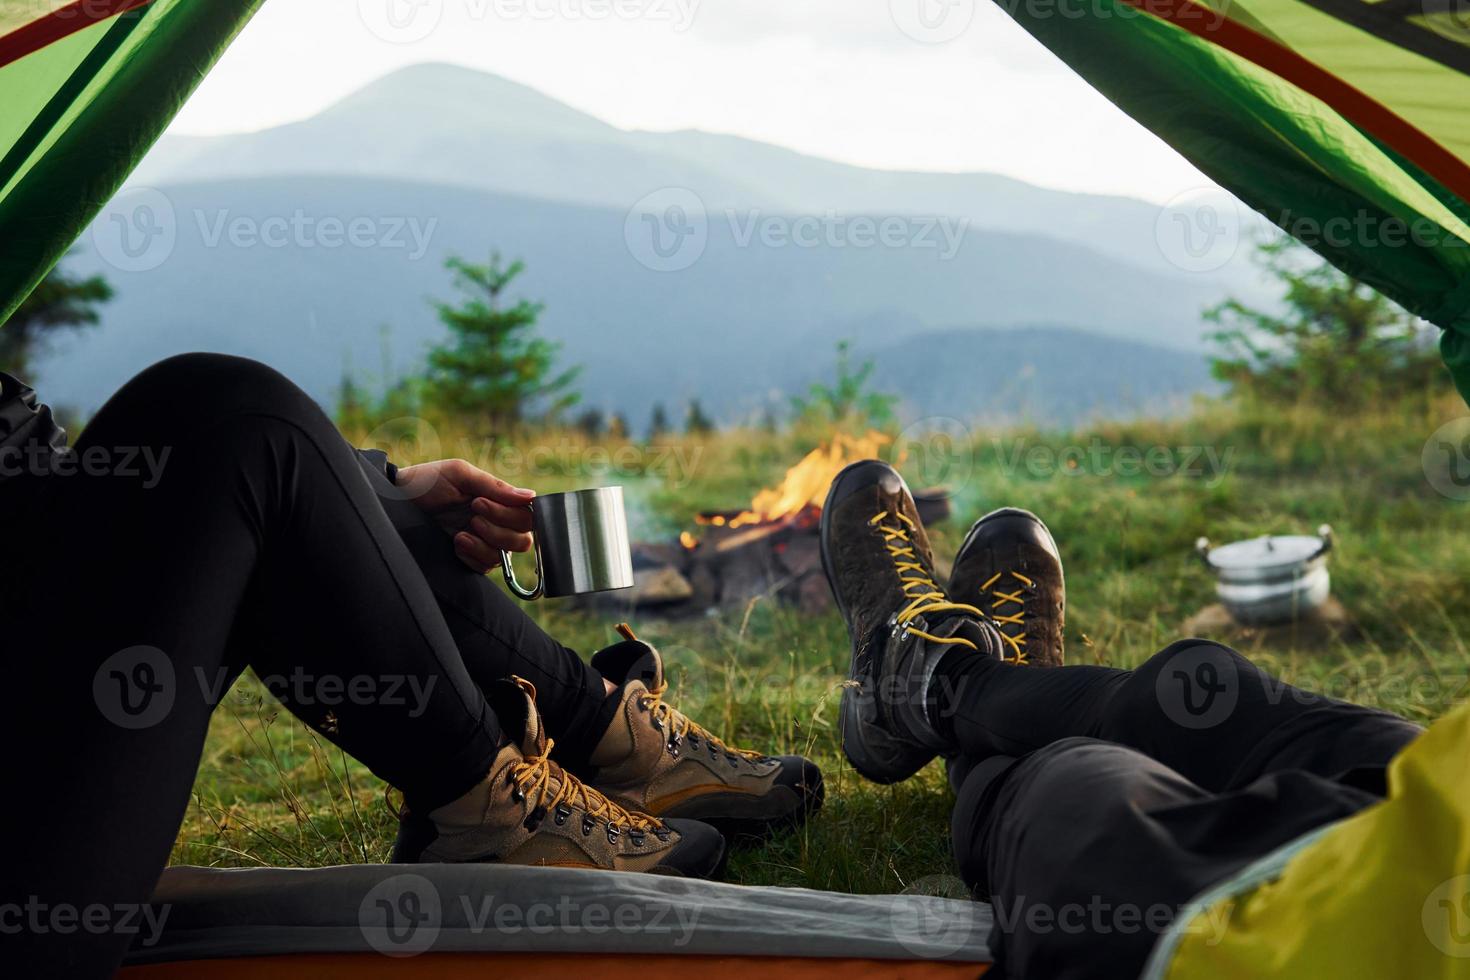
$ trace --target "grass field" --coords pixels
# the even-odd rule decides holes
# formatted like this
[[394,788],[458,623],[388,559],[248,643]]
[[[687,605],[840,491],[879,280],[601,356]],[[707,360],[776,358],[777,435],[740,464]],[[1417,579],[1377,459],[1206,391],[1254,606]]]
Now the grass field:
[[[1182,620],[1211,599],[1212,583],[1191,550],[1202,532],[1219,541],[1261,533],[1309,532],[1324,521],[1334,525],[1338,544],[1332,560],[1334,591],[1354,617],[1362,639],[1324,649],[1246,649],[1258,661],[1295,684],[1429,721],[1466,696],[1470,613],[1470,546],[1462,533],[1468,506],[1438,495],[1426,481],[1420,455],[1429,434],[1465,409],[1449,396],[1391,406],[1369,417],[1340,417],[1320,408],[1253,410],[1212,402],[1181,421],[1099,425],[1073,433],[974,430],[942,457],[915,451],[902,466],[913,485],[943,481],[955,492],[956,517],[931,531],[946,562],[972,519],[996,505],[1018,504],[1042,513],[1060,541],[1068,575],[1068,661],[1130,666],[1177,637]],[[827,808],[803,830],[733,856],[730,879],[864,892],[900,891],[948,874],[948,790],[938,765],[897,787],[866,784],[844,763],[833,728],[848,653],[845,631],[835,613],[812,618],[765,600],[745,607],[679,621],[637,621],[640,635],[661,647],[670,666],[672,701],[719,735],[761,750],[806,753],[819,761],[828,779]],[[174,862],[213,865],[311,865],[386,860],[394,827],[378,780],[288,715],[247,674],[217,711]],[[636,445],[603,447],[617,464],[609,471],[584,437],[540,434],[516,442],[562,447],[530,463],[489,449],[483,436],[436,426],[440,455],[462,455],[543,492],[604,481],[628,485],[634,522],[646,536],[675,535],[699,508],[741,505],[815,444],[813,434],[732,433],[678,442],[688,466]],[[587,655],[614,639],[611,623],[544,602],[528,608],[547,628]]]

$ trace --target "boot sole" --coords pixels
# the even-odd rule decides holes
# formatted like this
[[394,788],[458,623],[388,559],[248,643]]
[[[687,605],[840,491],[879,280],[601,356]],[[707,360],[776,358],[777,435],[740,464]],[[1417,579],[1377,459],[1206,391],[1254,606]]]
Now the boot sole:
[[693,873],[664,865],[656,865],[646,873],[669,877],[690,878],[701,880],[720,881],[724,879],[728,865],[730,848],[727,844],[721,848],[718,858],[711,868],[705,871]]
[[729,845],[765,841],[778,833],[794,830],[802,826],[810,816],[820,810],[825,798],[825,790],[823,778],[818,773],[816,785],[804,804],[783,812],[767,816],[752,815],[726,816],[695,813],[683,814],[673,810],[662,813],[662,817],[694,819],[718,829]]
[[[728,862],[730,837],[724,836],[718,855],[708,868],[684,870],[666,865],[656,865],[646,873],[677,877],[689,877],[716,880],[722,879]],[[400,824],[400,829],[390,860],[390,864],[413,864],[424,863],[423,852],[426,845],[413,838],[421,836],[416,828],[407,828]],[[470,863],[495,864],[505,863],[495,859],[481,859]],[[594,865],[587,866],[597,870],[607,870]],[[700,821],[714,826],[714,821]],[[446,863],[431,860],[427,863]]]
[[[896,783],[911,777],[934,758],[935,754],[895,738],[876,723],[863,717],[864,709],[852,687],[845,687],[841,696],[839,717],[843,752],[855,770],[866,779],[881,784]],[[832,567],[827,545],[834,495],[844,476],[856,467],[868,465],[869,460],[848,464],[834,479],[825,500],[819,523],[819,550],[823,569],[839,611],[846,623],[850,623],[847,608],[833,582]],[[858,661],[858,638],[853,637],[849,626],[851,650],[849,679],[858,683],[871,682],[871,678],[860,675]]]
[[[715,880],[722,877],[728,861],[729,845],[722,835],[716,833],[711,836],[711,842],[719,847],[703,865],[687,866],[681,867],[670,864],[658,864],[649,870],[653,873],[682,877]],[[682,822],[698,826],[701,831],[715,830],[705,821],[695,821],[684,818],[669,818],[678,819]],[[669,825],[685,834],[692,832],[695,828]],[[681,845],[677,845],[672,855],[678,853]]]
[[703,821],[718,830],[730,846],[765,842],[779,833],[797,829],[804,824],[806,815],[800,812],[767,819],[753,818],[724,818],[706,817]]
[[[722,880],[727,867],[730,848],[728,841],[723,842],[716,859],[705,869],[682,869],[669,865],[660,864],[648,869],[646,873],[670,877],[691,878],[706,880]],[[497,865],[503,864],[520,867],[535,867],[539,865],[525,864],[511,865],[498,859],[486,858],[462,862],[425,861],[421,855],[414,857],[400,857],[396,855],[390,863],[395,864],[414,864],[427,863],[438,864],[451,863]],[[607,871],[614,870],[593,864],[585,865],[561,865],[565,867],[578,867],[590,870]]]
[[665,865],[657,865],[650,869],[646,873],[669,877],[716,881],[723,880],[727,868],[730,849],[728,845],[722,847],[718,859],[710,869],[702,871],[692,871],[684,870]]

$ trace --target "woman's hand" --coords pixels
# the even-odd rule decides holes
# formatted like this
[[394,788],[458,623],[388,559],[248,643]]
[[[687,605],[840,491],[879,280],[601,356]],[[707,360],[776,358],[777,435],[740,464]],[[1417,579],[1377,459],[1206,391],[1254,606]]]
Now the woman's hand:
[[481,574],[500,564],[500,550],[524,552],[531,548],[532,516],[527,506],[534,498],[534,491],[515,487],[463,460],[454,458],[399,468],[396,485],[417,490],[411,499],[452,536],[457,556],[468,566]]

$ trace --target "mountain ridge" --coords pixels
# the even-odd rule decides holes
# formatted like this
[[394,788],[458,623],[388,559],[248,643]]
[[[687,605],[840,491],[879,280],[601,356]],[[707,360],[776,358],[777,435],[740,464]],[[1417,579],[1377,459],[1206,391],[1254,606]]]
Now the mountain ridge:
[[[819,215],[827,212],[961,216],[981,228],[1039,234],[1106,252],[1125,263],[1161,275],[1190,278],[1160,244],[1158,230],[1171,211],[1134,198],[1049,189],[996,173],[869,169],[734,135],[684,129],[668,132],[621,129],[521,83],[464,66],[430,63],[398,68],[306,119],[249,133],[215,137],[166,136],[133,175],[135,184],[154,185],[232,178],[336,173],[440,183],[570,203],[627,208],[654,189],[676,187],[692,191],[709,211],[761,209]],[[1243,254],[1233,257],[1215,276],[1235,290],[1259,293],[1258,274]],[[1238,208],[1220,191],[1221,207]],[[1248,211],[1242,218],[1249,225],[1258,220]]]
[[[547,303],[541,331],[564,346],[566,363],[581,363],[587,403],[636,418],[660,400],[674,405],[695,398],[727,422],[762,413],[830,368],[832,344],[845,339],[881,358],[880,375],[920,414],[939,409],[927,396],[942,391],[946,405],[982,415],[997,409],[988,392],[1005,389],[1017,411],[1041,418],[1156,405],[1205,386],[1201,309],[1222,298],[1234,279],[1184,274],[1163,256],[1154,229],[1164,212],[1142,201],[1048,190],[1006,176],[869,170],[738,137],[691,130],[656,133],[623,130],[514,81],[456,66],[420,65],[378,79],[309,118],[249,134],[165,138],[67,262],[80,273],[104,273],[117,289],[101,329],[64,340],[39,362],[52,397],[88,409],[135,371],[162,356],[198,346],[256,357],[280,367],[326,404],[345,371],[382,361],[411,372],[444,333],[427,300],[453,296],[444,260],[452,254],[479,261],[495,250],[528,264],[516,294]],[[1022,359],[1037,383],[1006,388],[1000,377],[902,350],[914,337],[964,350],[971,360]],[[130,199],[167,218],[167,248],[140,272],[116,238],[137,226]],[[343,245],[341,229],[366,224],[368,242]],[[421,242],[389,241],[407,222]],[[924,240],[925,228],[953,232],[943,241]],[[661,247],[673,243],[678,263],[665,264]],[[1019,330],[975,342],[973,332]],[[1034,323],[1078,331],[1043,334]]]

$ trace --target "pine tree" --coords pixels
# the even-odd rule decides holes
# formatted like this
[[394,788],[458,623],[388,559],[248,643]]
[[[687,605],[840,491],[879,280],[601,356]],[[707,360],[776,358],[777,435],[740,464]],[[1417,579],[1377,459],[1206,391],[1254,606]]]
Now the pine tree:
[[1411,315],[1366,284],[1317,259],[1293,239],[1284,237],[1257,244],[1256,260],[1284,291],[1283,302],[1271,310],[1257,309],[1233,298],[1205,311],[1205,318],[1220,328],[1208,335],[1222,350],[1211,362],[1215,376],[1230,385],[1233,393],[1273,402],[1288,402],[1303,398],[1325,399],[1336,406],[1361,407],[1398,394],[1448,388],[1448,378],[1434,344],[1438,331]]
[[429,394],[444,408],[461,414],[482,416],[494,427],[507,427],[525,419],[534,401],[547,401],[545,410],[552,415],[576,403],[578,395],[571,389],[580,368],[552,373],[560,345],[533,335],[543,305],[523,299],[507,305],[503,297],[508,286],[525,268],[520,260],[504,265],[496,252],[487,265],[476,265],[455,256],[448,259],[445,266],[454,273],[454,284],[466,296],[461,303],[434,302],[436,313],[452,334],[449,343],[433,348],[429,355]]
[[656,403],[653,408],[649,428],[649,439],[656,439],[668,433],[670,429],[670,424],[667,412],[662,403]]
[[603,435],[606,429],[606,417],[602,410],[594,407],[589,407],[578,415],[575,424],[578,429],[591,439],[596,439]]
[[850,341],[842,341],[836,344],[836,382],[830,385],[816,381],[808,386],[808,395],[792,397],[793,413],[798,420],[826,427],[841,427],[856,431],[872,427],[885,427],[894,423],[894,408],[899,399],[894,395],[870,390],[870,383],[876,364],[871,360],[865,360],[859,366],[853,367]]
[[355,379],[349,367],[344,369],[337,391],[335,418],[338,425],[347,428],[361,425],[367,414],[366,398],[360,386]]
[[30,372],[32,359],[39,351],[45,339],[57,330],[74,329],[95,325],[100,317],[96,306],[110,299],[114,291],[100,275],[82,279],[70,276],[57,267],[32,291],[0,329],[0,369],[24,379]]
[[693,399],[689,404],[685,422],[685,430],[687,434],[696,435],[701,435],[713,432],[716,427],[714,421],[704,411],[698,399]]

